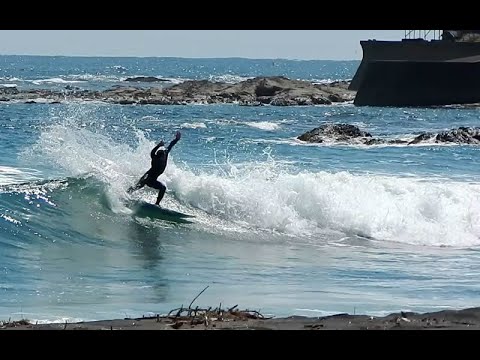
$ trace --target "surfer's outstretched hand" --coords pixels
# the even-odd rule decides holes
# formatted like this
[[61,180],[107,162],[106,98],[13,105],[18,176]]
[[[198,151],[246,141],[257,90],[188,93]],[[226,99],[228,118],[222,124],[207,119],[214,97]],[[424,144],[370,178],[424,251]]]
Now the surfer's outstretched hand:
[[176,140],[180,140],[181,136],[181,135],[180,131],[177,131],[175,137]]

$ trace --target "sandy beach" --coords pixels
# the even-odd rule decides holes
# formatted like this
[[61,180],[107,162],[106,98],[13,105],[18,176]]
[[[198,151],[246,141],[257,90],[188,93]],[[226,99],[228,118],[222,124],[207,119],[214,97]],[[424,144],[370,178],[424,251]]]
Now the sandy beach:
[[216,311],[206,311],[191,309],[183,309],[181,314],[172,314],[168,316],[161,316],[94,321],[90,322],[68,323],[33,324],[25,320],[12,322],[5,321],[0,323],[0,329],[7,330],[480,330],[480,308],[471,308],[459,310],[446,310],[428,313],[419,313],[405,312],[393,313],[383,317],[376,317],[365,315],[338,314],[324,317],[311,317],[295,316],[280,318],[267,318],[254,311],[225,310],[220,312]]

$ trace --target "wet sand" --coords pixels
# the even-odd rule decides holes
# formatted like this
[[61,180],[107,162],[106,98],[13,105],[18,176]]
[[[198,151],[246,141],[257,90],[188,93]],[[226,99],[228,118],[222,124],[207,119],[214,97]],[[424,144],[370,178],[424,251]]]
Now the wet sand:
[[295,316],[280,318],[265,318],[260,314],[255,312],[228,310],[217,314],[213,311],[193,314],[194,310],[190,309],[192,314],[183,315],[179,313],[168,316],[161,316],[126,319],[106,320],[87,322],[71,323],[32,324],[25,321],[9,322],[0,322],[0,329],[9,330],[480,330],[480,308],[470,308],[461,310],[446,310],[437,312],[425,313],[399,312],[382,317],[375,317],[367,315],[360,315],[340,314],[322,317],[309,317]]

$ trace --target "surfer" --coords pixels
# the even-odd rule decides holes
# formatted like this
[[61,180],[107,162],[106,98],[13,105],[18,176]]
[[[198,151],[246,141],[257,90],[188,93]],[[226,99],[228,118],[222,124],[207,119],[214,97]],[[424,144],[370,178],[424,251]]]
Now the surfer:
[[129,193],[141,189],[146,185],[152,188],[160,190],[159,191],[156,203],[158,206],[164,195],[167,187],[161,182],[156,179],[164,172],[166,167],[169,153],[173,147],[181,138],[181,133],[177,131],[174,139],[173,139],[165,150],[164,145],[164,140],[161,141],[152,149],[150,154],[151,158],[151,167],[140,179],[135,186],[130,187],[127,191]]

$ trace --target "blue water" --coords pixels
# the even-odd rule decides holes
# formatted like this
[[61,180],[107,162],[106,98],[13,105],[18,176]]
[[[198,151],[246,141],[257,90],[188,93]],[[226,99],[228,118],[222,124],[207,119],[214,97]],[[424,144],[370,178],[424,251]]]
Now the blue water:
[[[315,316],[340,312],[378,314],[402,310],[421,311],[478,306],[480,265],[480,147],[428,144],[417,146],[372,146],[337,144],[306,145],[294,138],[324,123],[350,123],[378,137],[410,139],[423,131],[436,132],[461,126],[479,126],[479,113],[477,109],[428,108],[358,108],[351,104],[305,107],[248,107],[233,105],[141,106],[112,105],[95,102],[48,104],[1,103],[0,108],[0,319],[23,318],[40,321],[93,320],[163,313],[190,303],[203,288],[209,287],[194,303],[200,306],[236,305],[276,316],[297,315]],[[359,62],[223,59],[33,57],[0,55],[0,83],[6,86],[63,89],[67,86],[102,89],[121,84],[129,76],[159,76],[176,83],[192,78],[236,82],[258,75],[278,75],[318,82],[352,78]],[[170,141],[178,129],[183,137],[172,151],[166,171],[160,178],[168,187],[163,206],[196,216],[193,224],[177,224],[133,215],[125,192],[149,167],[149,151],[160,140]],[[133,199],[154,202],[157,193],[147,188],[132,194]]]

